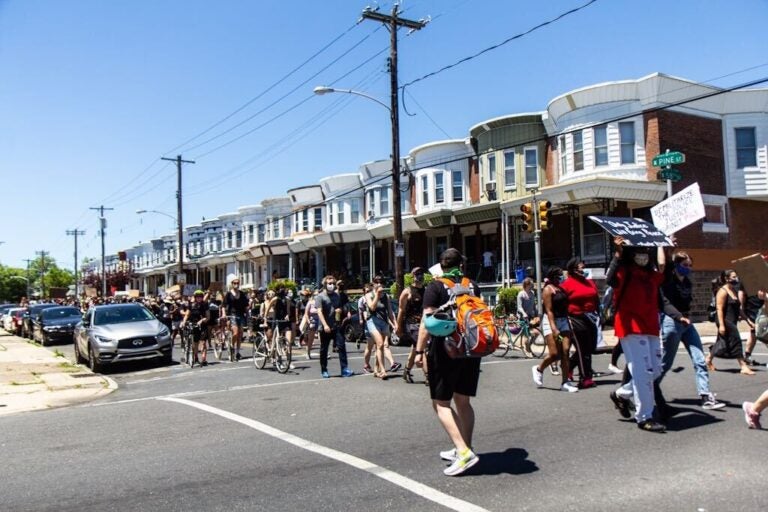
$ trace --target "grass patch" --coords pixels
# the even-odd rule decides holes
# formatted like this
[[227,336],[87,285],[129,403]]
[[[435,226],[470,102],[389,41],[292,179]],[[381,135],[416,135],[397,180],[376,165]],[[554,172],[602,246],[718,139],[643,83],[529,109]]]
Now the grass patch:
[[76,365],[72,363],[67,361],[68,362],[62,362],[57,365],[58,367],[59,368],[68,372],[76,372],[80,370],[80,368]]
[[56,349],[54,351],[54,356],[56,357],[60,357],[64,358],[66,356],[60,350]]

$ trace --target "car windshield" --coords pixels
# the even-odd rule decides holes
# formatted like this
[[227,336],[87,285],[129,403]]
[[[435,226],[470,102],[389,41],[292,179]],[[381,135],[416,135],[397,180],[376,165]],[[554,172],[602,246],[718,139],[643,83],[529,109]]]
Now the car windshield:
[[80,312],[77,308],[71,307],[66,307],[64,308],[52,308],[44,310],[43,309],[42,316],[43,319],[56,319],[74,317],[80,317]]
[[93,325],[101,325],[125,323],[153,320],[154,316],[144,307],[137,305],[124,305],[95,310]]

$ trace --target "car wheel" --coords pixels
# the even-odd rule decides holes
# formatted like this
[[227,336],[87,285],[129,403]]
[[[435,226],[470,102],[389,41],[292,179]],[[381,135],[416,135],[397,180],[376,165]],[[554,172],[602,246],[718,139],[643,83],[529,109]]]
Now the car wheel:
[[347,343],[353,343],[355,340],[355,332],[354,327],[351,323],[347,323],[344,327],[343,330],[343,334],[344,338]]
[[93,373],[101,373],[103,369],[102,364],[98,360],[92,348],[89,344],[88,353],[88,359],[89,367]]
[[76,364],[82,364],[85,362],[80,352],[78,344],[76,339],[75,338],[73,345],[75,360]]
[[165,354],[161,357],[162,364],[167,365],[171,365],[173,362],[172,355],[172,351],[170,351]]
[[40,338],[40,342],[43,347],[49,346],[50,344],[50,340],[46,334],[45,333],[41,333]]

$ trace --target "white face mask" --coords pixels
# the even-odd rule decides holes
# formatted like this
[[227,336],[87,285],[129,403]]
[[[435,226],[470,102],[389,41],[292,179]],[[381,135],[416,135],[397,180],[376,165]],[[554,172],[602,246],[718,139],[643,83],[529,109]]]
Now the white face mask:
[[643,267],[647,266],[647,265],[649,261],[649,256],[650,255],[641,253],[639,254],[635,254],[634,258],[634,262],[639,266]]
[[335,284],[327,284],[326,287],[327,291],[332,292],[334,291],[336,287]]

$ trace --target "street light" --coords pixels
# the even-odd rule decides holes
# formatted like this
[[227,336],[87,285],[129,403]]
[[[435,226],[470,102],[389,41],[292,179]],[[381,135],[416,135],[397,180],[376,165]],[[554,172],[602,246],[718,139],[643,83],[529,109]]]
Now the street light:
[[165,216],[171,219],[176,223],[176,217],[164,212],[156,210],[151,210],[141,209],[136,211],[136,214],[153,213]]
[[389,106],[380,100],[363,92],[350,89],[340,89],[324,86],[317,86],[313,90],[315,94],[320,95],[337,92],[360,96],[375,102],[389,111],[392,131],[392,186],[394,245],[395,249],[395,278],[398,295],[404,288],[403,262],[404,252],[400,190],[400,165],[399,122],[396,92],[392,96],[392,106]]
[[25,281],[26,283],[26,296],[28,300],[30,296],[30,285],[29,280],[27,277],[14,275],[9,278],[10,279],[20,279]]

